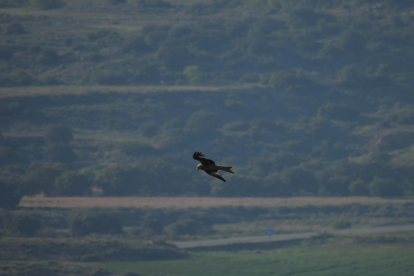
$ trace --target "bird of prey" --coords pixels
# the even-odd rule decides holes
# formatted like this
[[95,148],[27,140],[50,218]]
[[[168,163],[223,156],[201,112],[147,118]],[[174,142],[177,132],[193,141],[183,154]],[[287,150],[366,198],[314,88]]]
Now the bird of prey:
[[223,181],[226,182],[226,181],[221,175],[217,173],[218,170],[222,170],[231,173],[235,174],[234,173],[231,169],[233,167],[226,166],[222,166],[216,165],[214,161],[203,157],[205,156],[200,152],[195,152],[193,155],[193,159],[200,161],[200,164],[197,165],[197,170],[201,169],[205,171],[206,173]]

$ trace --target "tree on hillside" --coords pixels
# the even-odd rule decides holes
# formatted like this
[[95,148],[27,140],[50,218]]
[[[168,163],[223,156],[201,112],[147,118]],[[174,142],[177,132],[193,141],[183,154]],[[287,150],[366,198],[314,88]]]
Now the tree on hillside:
[[107,3],[111,5],[125,4],[127,1],[128,0],[106,0]]
[[173,168],[171,168],[170,163],[157,160],[148,160],[148,161],[131,165],[115,165],[106,167],[99,172],[97,174],[94,181],[96,186],[102,189],[105,195],[117,196],[136,195],[144,196],[165,195],[180,195],[184,193],[194,193],[196,192],[194,187],[187,187],[182,183],[183,176],[187,174],[187,171],[185,167],[177,165]]
[[26,31],[22,25],[16,22],[14,23],[13,23],[6,25],[3,27],[3,31],[8,35],[18,35],[25,34],[26,32]]
[[203,76],[203,74],[200,69],[199,66],[195,65],[191,65],[193,66],[186,66],[184,69],[183,73],[186,77],[189,83],[189,84],[196,85],[200,84],[202,80]]
[[38,231],[42,228],[40,221],[32,216],[27,214],[21,214],[17,215],[10,215],[5,218],[4,225],[6,230],[14,235],[17,234],[25,236],[32,236]]
[[360,111],[355,108],[351,106],[346,105],[342,104],[330,103],[320,107],[318,110],[318,116],[324,118],[336,120],[349,121],[353,121],[358,120],[360,116]]
[[74,151],[72,146],[68,144],[64,143],[51,143],[46,147],[45,154],[47,161],[53,162],[70,163],[76,161],[78,158],[77,154]]
[[350,183],[349,190],[352,193],[350,194],[361,196],[365,196],[369,195],[369,191],[367,183],[360,179],[357,180]]
[[105,234],[118,234],[122,233],[122,226],[120,218],[116,214],[108,213],[97,213],[95,214],[79,214],[71,221],[70,226],[71,232],[73,235],[77,235],[81,236],[90,234],[94,233]]
[[124,196],[128,195],[137,194],[137,187],[136,178],[140,171],[129,165],[115,165],[113,166],[109,166],[103,169],[99,172],[97,174],[94,181],[95,185],[102,189],[105,195],[118,196]]
[[77,172],[65,172],[56,178],[53,191],[52,190],[53,195],[66,196],[86,196],[91,194],[91,187],[92,183],[87,175]]
[[49,128],[46,134],[47,139],[51,142],[58,143],[68,143],[72,141],[74,137],[73,133],[73,129],[67,126],[61,125],[57,126],[54,126]]
[[397,197],[405,195],[403,190],[396,182],[391,179],[377,178],[375,178],[369,185],[369,189],[372,196],[389,197]]
[[21,178],[22,182],[22,193],[26,195],[33,195],[43,193],[46,195],[50,195],[54,192],[54,187],[55,179],[62,174],[64,171],[60,164],[48,164],[38,167],[34,169],[27,175]]
[[220,122],[220,118],[217,113],[211,111],[205,110],[199,110],[190,115],[186,124],[184,131],[189,135],[197,139],[209,139],[213,138],[217,135],[217,131],[221,126]]
[[144,235],[149,236],[157,235],[161,235],[163,233],[164,227],[162,220],[154,218],[149,218],[149,217],[145,219],[144,219],[140,226],[140,228]]
[[308,170],[304,169],[300,167],[292,167],[284,170],[281,174],[281,178],[284,185],[287,190],[293,195],[304,195],[308,194],[313,195],[317,194],[318,190],[319,182],[314,173]]
[[42,9],[43,10],[56,9],[61,7],[65,5],[63,1],[61,0],[29,0],[30,5],[36,8]]
[[19,203],[22,196],[22,195],[19,188],[17,183],[8,182],[3,180],[0,180],[0,208],[11,209],[16,207]]

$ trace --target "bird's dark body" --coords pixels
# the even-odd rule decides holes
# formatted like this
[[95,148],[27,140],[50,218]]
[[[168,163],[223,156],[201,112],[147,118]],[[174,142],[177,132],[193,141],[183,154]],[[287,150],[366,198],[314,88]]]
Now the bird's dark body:
[[195,152],[193,155],[193,159],[200,161],[201,164],[197,165],[197,169],[201,169],[205,171],[206,173],[223,181],[226,182],[226,181],[221,175],[217,173],[219,169],[220,170],[221,170],[235,174],[231,170],[232,167],[220,166],[216,165],[214,161],[210,159],[205,158],[203,154],[200,152]]

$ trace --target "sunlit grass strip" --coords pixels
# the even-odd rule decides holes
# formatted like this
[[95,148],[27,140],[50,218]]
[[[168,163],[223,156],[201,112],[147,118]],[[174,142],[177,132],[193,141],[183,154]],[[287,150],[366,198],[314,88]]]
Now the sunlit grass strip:
[[117,207],[142,208],[148,207],[151,208],[169,208],[173,207],[178,208],[207,207],[234,206],[255,207],[253,206],[264,207],[295,206],[334,206],[352,204],[365,204],[408,203],[413,203],[414,199],[386,199],[374,197],[303,197],[281,198],[227,198],[205,197],[23,197],[20,203],[20,207],[46,207],[69,208],[87,208],[106,207],[110,208]]

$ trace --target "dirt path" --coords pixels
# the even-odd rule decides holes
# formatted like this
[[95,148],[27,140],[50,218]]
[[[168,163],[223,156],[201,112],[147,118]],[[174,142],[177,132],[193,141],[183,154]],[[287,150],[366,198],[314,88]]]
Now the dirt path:
[[196,91],[203,92],[218,92],[224,90],[235,90],[246,89],[254,87],[262,87],[260,86],[249,85],[229,86],[165,86],[162,85],[158,86],[38,86],[16,87],[0,87],[0,98],[20,97],[46,95],[79,95],[91,93],[107,93],[111,92],[128,93],[137,93],[141,94],[159,92],[192,92]]
[[[320,234],[320,232],[303,232],[301,233],[280,234],[271,236],[259,236],[241,237],[221,239],[193,241],[171,242],[179,248],[187,248],[206,247],[226,245],[234,244],[253,243],[258,243],[280,241],[298,239],[309,238],[316,235]],[[414,224],[409,224],[407,225],[390,226],[370,227],[353,229],[333,230],[327,230],[323,232],[325,233],[336,235],[361,234],[366,234],[389,233],[397,232],[414,231]]]
[[394,204],[414,203],[414,199],[386,199],[375,197],[302,197],[280,198],[258,198],[238,197],[230,198],[208,197],[23,197],[20,203],[19,207],[33,207],[38,208],[42,207],[75,208],[95,208],[99,207],[122,208],[143,208],[147,207],[152,208],[191,208],[195,207],[202,208],[207,208],[225,206],[233,206],[256,207],[271,208],[283,206],[297,207],[298,206],[335,206],[353,204],[357,203],[366,205],[375,204]]

